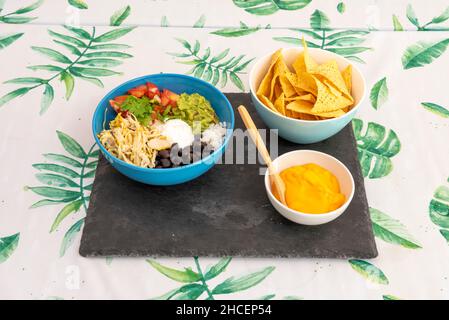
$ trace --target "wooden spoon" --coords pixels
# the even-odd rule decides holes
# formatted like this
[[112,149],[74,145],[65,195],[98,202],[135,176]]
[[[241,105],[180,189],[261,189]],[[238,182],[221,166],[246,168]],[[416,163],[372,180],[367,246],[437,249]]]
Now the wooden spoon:
[[245,106],[241,105],[237,108],[245,125],[248,130],[249,134],[256,146],[258,150],[268,167],[270,175],[271,185],[275,187],[273,194],[279,195],[280,200],[282,204],[286,205],[285,196],[285,185],[277,171],[274,167],[268,151],[258,131],[256,126],[253,121]]

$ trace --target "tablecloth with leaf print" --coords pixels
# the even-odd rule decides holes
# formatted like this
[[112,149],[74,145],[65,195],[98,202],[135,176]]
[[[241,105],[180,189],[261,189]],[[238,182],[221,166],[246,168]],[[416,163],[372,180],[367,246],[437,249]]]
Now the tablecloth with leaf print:
[[[434,1],[429,5],[421,1],[227,0],[176,1],[172,0],[133,1],[79,0],[0,0],[0,299],[225,299],[449,299],[449,99],[447,93],[447,71],[449,67],[449,9],[446,1]],[[90,131],[91,115],[97,103],[107,91],[128,79],[155,72],[171,72],[191,74],[212,83],[226,92],[248,91],[247,74],[255,59],[282,46],[299,45],[303,35],[311,47],[323,48],[342,55],[356,63],[366,76],[369,94],[353,124],[366,186],[372,221],[380,256],[370,261],[351,260],[207,258],[197,257],[177,259],[107,258],[86,259],[79,256],[78,247],[99,154]]]

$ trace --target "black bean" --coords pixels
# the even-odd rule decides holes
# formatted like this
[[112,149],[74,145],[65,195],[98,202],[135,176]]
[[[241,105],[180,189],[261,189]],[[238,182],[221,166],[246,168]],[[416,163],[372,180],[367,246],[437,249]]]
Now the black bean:
[[167,150],[160,150],[159,153],[160,158],[165,159],[169,159],[170,157],[170,151],[166,149]]
[[161,159],[161,163],[162,167],[167,168],[171,166],[172,164],[170,160],[168,159]]

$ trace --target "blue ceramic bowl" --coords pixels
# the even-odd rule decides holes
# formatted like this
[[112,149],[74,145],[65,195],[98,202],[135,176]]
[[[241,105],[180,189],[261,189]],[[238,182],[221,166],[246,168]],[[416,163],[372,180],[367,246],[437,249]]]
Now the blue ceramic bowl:
[[[318,142],[326,139],[334,135],[344,128],[354,117],[362,104],[365,97],[366,86],[364,77],[356,66],[352,63],[352,92],[355,102],[351,110],[341,117],[323,120],[310,121],[290,118],[273,111],[264,105],[258,98],[256,94],[258,88],[270,65],[272,53],[259,59],[252,68],[249,78],[252,102],[255,106],[256,110],[262,119],[269,128],[278,130],[278,135],[285,139],[296,143],[307,144]],[[351,63],[343,57],[329,51],[313,48],[309,48],[310,55],[319,63],[323,63],[332,59],[336,60],[341,70]],[[289,48],[282,51],[286,64],[290,67],[299,54],[303,51],[302,48]]]
[[[92,127],[94,138],[102,153],[115,169],[131,179],[147,184],[154,185],[173,185],[183,183],[194,179],[200,176],[212,168],[221,157],[227,146],[232,135],[235,119],[232,107],[226,96],[213,86],[206,82],[196,78],[184,75],[174,74],[164,74],[160,74],[148,75],[131,80],[115,88],[104,97],[98,105],[94,113],[92,123]],[[165,88],[177,93],[198,93],[206,98],[210,102],[221,122],[226,122],[228,130],[223,144],[220,148],[201,160],[192,164],[175,168],[162,169],[148,168],[144,168],[129,164],[117,158],[108,152],[100,142],[97,135],[104,129],[109,129],[109,122],[116,117],[116,113],[109,104],[109,100],[121,95],[126,94],[128,90],[151,81],[161,89]]]

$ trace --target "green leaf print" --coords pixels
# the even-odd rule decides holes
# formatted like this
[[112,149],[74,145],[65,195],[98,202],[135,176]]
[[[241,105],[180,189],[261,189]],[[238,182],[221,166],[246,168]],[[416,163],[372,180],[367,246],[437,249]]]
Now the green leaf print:
[[16,34],[0,35],[0,50],[5,48],[10,45],[16,41],[25,34],[23,33],[14,33]]
[[404,29],[402,25],[399,20],[399,18],[395,15],[393,15],[392,18],[394,31],[404,31]]
[[301,9],[308,5],[312,0],[233,0],[234,4],[240,8],[244,9],[248,13],[256,15],[270,15],[280,10],[296,10]]
[[84,201],[83,199],[79,199],[69,203],[65,206],[62,209],[58,214],[52,226],[51,225],[50,233],[54,232],[59,226],[62,221],[71,214],[79,211]]
[[445,238],[449,245],[449,230],[443,229],[440,230],[441,235]]
[[391,301],[402,300],[397,297],[392,295],[391,295],[383,295],[383,300],[387,301]]
[[52,86],[48,84],[45,85],[45,90],[44,90],[41,102],[40,115],[44,114],[47,110],[51,104],[54,98],[54,90]]
[[2,14],[2,8],[0,8],[0,23],[15,24],[22,24],[30,22],[38,18],[34,17],[22,16],[37,9],[43,4],[44,0],[39,0],[27,6],[18,9],[12,12],[4,14]]
[[393,165],[391,158],[398,154],[401,148],[401,144],[399,138],[393,130],[388,130],[383,126],[377,123],[369,122],[365,132],[361,133],[364,126],[362,119],[353,119],[352,123],[357,144],[358,154],[363,176],[372,179],[381,178],[386,176],[393,170]]
[[406,11],[406,15],[409,21],[414,25],[419,28],[420,28],[420,25],[413,8],[411,4],[410,3],[407,7]]
[[212,55],[209,47],[205,49],[203,53],[200,55],[201,46],[199,42],[190,43],[183,39],[176,39],[184,48],[186,51],[182,53],[168,53],[168,54],[178,58],[189,59],[176,61],[180,63],[194,66],[187,73],[211,83],[216,86],[219,82],[221,87],[225,87],[229,78],[233,84],[243,92],[245,89],[243,83],[238,75],[246,73],[244,71],[247,67],[254,59],[244,60],[245,55],[230,57],[228,56],[230,49],[228,48],[216,55]]
[[405,248],[414,249],[422,248],[418,243],[413,237],[407,230],[405,226],[399,221],[392,218],[386,214],[374,208],[370,208],[370,213],[373,226],[373,231],[375,236],[389,243],[399,245]]
[[443,54],[449,44],[449,38],[447,39],[441,40],[434,42],[428,42],[420,41],[408,47],[404,53],[402,57],[402,64],[404,69],[409,69],[424,66],[431,63]]
[[68,135],[60,131],[56,131],[59,139],[62,145],[67,152],[73,156],[77,157],[78,158],[85,159],[87,155],[86,154],[86,153],[82,147],[78,142]]
[[84,218],[82,218],[70,227],[64,236],[61,245],[59,254],[61,258],[62,257],[64,256],[67,250],[73,243],[75,237],[80,231],[84,223]]
[[314,30],[328,30],[330,26],[330,21],[328,17],[327,17],[325,13],[319,10],[315,10],[312,14],[310,20],[310,27]]
[[427,110],[437,115],[442,117],[447,118],[449,117],[449,110],[437,104],[429,102],[422,102],[421,105]]
[[83,0],[68,0],[68,3],[72,6],[79,9],[88,9],[88,7],[87,3]]
[[[259,25],[255,27],[250,27],[241,21],[239,27],[231,27],[220,29],[209,33],[216,35],[224,37],[240,37],[248,35],[256,32],[262,29],[264,29]],[[269,30],[272,26],[268,25],[264,28]]]
[[406,10],[406,14],[407,18],[411,24],[415,26],[418,31],[429,31],[448,30],[448,27],[442,27],[438,25],[445,22],[449,19],[449,6],[440,14],[432,18],[431,20],[424,24],[420,24],[419,20],[411,4],[409,4]]
[[369,34],[369,30],[353,30],[333,31],[330,26],[330,20],[325,13],[319,10],[315,10],[312,14],[310,20],[310,25],[312,30],[297,28],[289,29],[296,33],[296,37],[290,37],[286,36],[278,37],[273,37],[274,40],[296,45],[302,46],[302,37],[306,36],[311,38],[311,40],[306,40],[307,45],[311,48],[319,48],[327,50],[343,56],[348,59],[360,63],[365,63],[358,55],[371,49],[373,48],[361,46],[361,44],[367,40],[363,37]]
[[245,290],[256,285],[265,279],[274,269],[274,267],[268,267],[261,270],[242,277],[236,278],[232,277],[227,279],[223,282],[215,287],[212,291],[212,294],[224,294],[236,292]]
[[20,233],[16,233],[16,234],[9,236],[0,238],[0,264],[5,262],[13,253],[17,247],[19,242],[20,237]]
[[[98,160],[91,160],[98,157],[98,149],[94,150],[96,145],[94,143],[87,152],[84,149],[74,138],[65,133],[60,131],[56,131],[57,135],[62,147],[68,155],[53,153],[47,153],[43,156],[48,160],[57,163],[39,163],[33,164],[34,169],[41,171],[35,175],[36,179],[45,186],[27,187],[25,189],[45,198],[34,203],[30,208],[39,208],[43,206],[54,205],[62,206],[50,228],[50,233],[54,232],[59,229],[68,218],[81,210],[82,207],[86,213],[89,200],[89,197],[92,186],[92,180]],[[61,258],[71,245],[75,236],[79,232],[84,221],[84,217],[69,228],[66,232],[61,245],[60,252]]]
[[206,20],[206,16],[205,15],[201,15],[199,19],[194,23],[193,28],[203,28],[205,24]]
[[[108,42],[118,39],[132,31],[134,27],[115,28],[98,36],[96,33],[96,28],[93,26],[90,32],[84,29],[70,26],[63,26],[70,34],[66,34],[50,30],[48,31],[54,43],[66,50],[68,54],[62,52],[57,49],[37,46],[31,46],[32,49],[53,61],[61,64],[64,66],[49,64],[29,66],[28,68],[34,71],[46,71],[52,74],[47,78],[41,78],[25,77],[13,79],[5,83],[24,84],[28,86],[14,90],[0,98],[0,107],[12,100],[40,87],[44,88],[41,103],[41,115],[46,112],[54,100],[55,92],[53,82],[59,80],[64,83],[66,91],[65,97],[68,101],[74,92],[76,78],[90,82],[100,87],[104,87],[100,78],[109,76],[120,75],[121,73],[109,69],[123,64],[121,59],[131,58],[133,55],[120,51],[109,51],[112,50],[123,50],[129,48],[129,45]],[[123,15],[115,17],[118,22],[124,18]]]
[[372,88],[370,94],[370,99],[372,107],[376,110],[388,100],[388,90],[387,81],[386,77],[384,77],[375,84]]
[[[449,184],[445,185],[440,185],[435,191],[432,199],[429,204],[429,215],[432,222],[437,226],[441,227],[440,232],[445,239],[449,243],[448,238],[449,240]],[[447,182],[449,183],[449,178]]]
[[129,5],[117,11],[111,16],[110,21],[110,26],[119,26],[127,19],[131,12],[131,8]]
[[205,280],[209,280],[214,278],[218,276],[220,274],[225,271],[226,267],[228,266],[232,259],[231,257],[226,257],[221,259],[215,264],[206,270],[204,276]]
[[348,261],[351,267],[361,275],[368,280],[374,283],[385,285],[386,285],[390,284],[387,278],[383,272],[378,268],[372,264],[363,260],[353,259]]
[[189,283],[172,290],[163,295],[156,298],[158,300],[193,300],[198,299],[201,295],[205,294],[207,300],[214,300],[216,294],[225,294],[245,290],[256,285],[265,279],[274,269],[274,267],[269,267],[242,277],[236,278],[232,277],[227,279],[210,291],[208,281],[215,278],[225,271],[232,259],[231,257],[225,257],[221,259],[216,263],[209,267],[203,272],[201,265],[199,261],[198,257],[194,257],[196,272],[189,268],[182,270],[173,269],[162,265],[153,260],[146,260],[150,265],[158,271],[169,278],[178,282]]
[[346,6],[344,2],[339,2],[341,3],[338,3],[337,7],[337,11],[341,14],[343,14],[345,12],[346,8]]
[[167,267],[164,266],[153,260],[146,260],[150,265],[158,271],[166,276],[171,279],[180,282],[189,283],[196,282],[200,280],[200,278],[199,274],[195,273],[191,268],[187,268],[184,270],[178,270]]
[[167,16],[162,16],[160,24],[160,27],[169,27],[169,22]]

